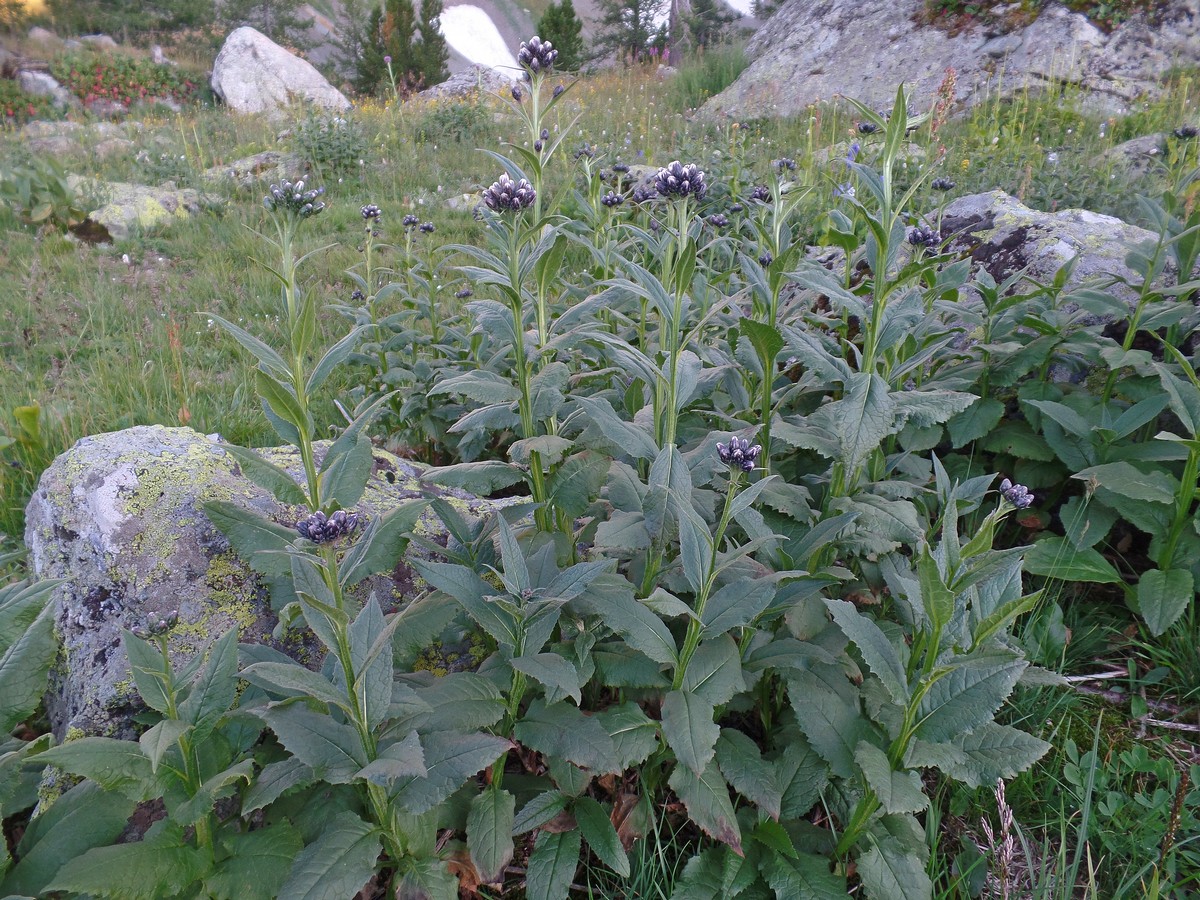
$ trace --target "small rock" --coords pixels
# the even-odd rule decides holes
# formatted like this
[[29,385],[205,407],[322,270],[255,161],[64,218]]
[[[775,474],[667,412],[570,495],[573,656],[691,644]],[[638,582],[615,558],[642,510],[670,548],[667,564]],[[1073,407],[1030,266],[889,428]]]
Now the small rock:
[[94,146],[93,151],[95,155],[98,159],[106,159],[111,157],[128,153],[132,151],[136,146],[134,142],[123,138],[111,138],[99,142]]
[[1096,157],[1093,161],[1093,165],[1100,169],[1105,169],[1115,165],[1124,169],[1133,178],[1145,176],[1158,167],[1166,146],[1167,137],[1163,132],[1138,137],[1115,146]]
[[78,39],[82,42],[98,49],[107,50],[113,50],[117,49],[119,45],[111,36],[104,34],[83,35]]

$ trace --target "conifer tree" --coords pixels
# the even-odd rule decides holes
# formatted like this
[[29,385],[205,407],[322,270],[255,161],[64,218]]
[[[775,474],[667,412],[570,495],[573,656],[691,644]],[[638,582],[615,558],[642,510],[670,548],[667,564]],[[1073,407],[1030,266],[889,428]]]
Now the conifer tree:
[[552,2],[539,20],[536,33],[544,40],[549,40],[560,53],[555,66],[566,71],[577,71],[583,63],[584,48],[582,34],[582,23],[576,14],[572,0],[561,0],[560,4]]
[[597,42],[601,52],[616,51],[619,56],[639,60],[654,43],[662,30],[655,23],[665,10],[668,0],[598,0],[601,13],[601,28]]
[[419,43],[415,49],[416,69],[422,83],[427,87],[441,83],[448,77],[447,62],[449,54],[448,48],[440,30],[440,19],[443,9],[442,0],[421,0],[421,14],[417,29]]

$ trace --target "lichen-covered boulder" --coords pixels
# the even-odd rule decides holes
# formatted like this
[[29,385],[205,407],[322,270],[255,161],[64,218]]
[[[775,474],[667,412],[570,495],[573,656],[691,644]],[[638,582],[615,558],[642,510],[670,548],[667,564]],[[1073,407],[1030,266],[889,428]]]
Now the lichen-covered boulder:
[[[228,629],[238,628],[240,641],[271,643],[276,620],[267,588],[237,555],[203,510],[208,501],[231,501],[291,528],[304,511],[281,504],[244,476],[237,462],[216,440],[186,428],[140,426],[82,439],[45,471],[27,510],[26,540],[37,576],[68,579],[56,592],[56,623],[63,651],[51,681],[46,707],[54,730],[60,740],[69,729],[89,734],[133,736],[132,716],[140,707],[121,640],[121,632],[178,613],[179,623],[169,632],[170,648],[177,663],[204,649]],[[509,503],[480,500],[464,493],[421,484],[423,467],[376,450],[373,473],[357,510],[371,519],[431,489],[448,498],[468,518]],[[404,564],[363,588],[373,590],[386,610],[396,608],[415,592],[413,572]],[[303,469],[294,447],[260,451],[301,481]],[[307,662],[320,662],[294,635],[280,649]],[[427,510],[417,528],[435,539],[444,532],[437,517]]]
[[219,185],[225,184],[247,189],[263,184],[277,183],[282,180],[295,180],[307,169],[302,160],[296,155],[279,151],[268,150],[240,159],[228,164],[212,167],[200,175],[207,184]]
[[72,188],[82,191],[83,196],[100,199],[100,205],[89,212],[88,218],[93,222],[104,227],[112,238],[118,240],[128,238],[137,230],[147,230],[163,227],[199,212],[202,207],[201,195],[194,189],[177,189],[167,186],[156,187],[120,182],[107,182],[72,175],[68,180]]
[[327,81],[313,65],[284,49],[253,28],[242,26],[233,31],[227,38],[214,63],[210,82],[213,90],[229,108],[237,112],[277,114],[285,107],[300,102],[332,110],[345,110],[351,106],[350,101]]
[[[1112,275],[1135,279],[1126,262],[1126,256],[1133,247],[1155,239],[1153,234],[1114,217],[1077,209],[1048,213],[1029,208],[1002,190],[959,197],[946,206],[941,221],[943,235],[952,236],[949,250],[968,254],[999,283],[1019,271],[1026,270],[1029,276],[1043,282],[1051,281],[1057,271],[1072,260],[1076,261],[1067,285],[1070,290],[1087,281]],[[1128,288],[1116,284],[1111,290],[1131,301],[1136,298]]]

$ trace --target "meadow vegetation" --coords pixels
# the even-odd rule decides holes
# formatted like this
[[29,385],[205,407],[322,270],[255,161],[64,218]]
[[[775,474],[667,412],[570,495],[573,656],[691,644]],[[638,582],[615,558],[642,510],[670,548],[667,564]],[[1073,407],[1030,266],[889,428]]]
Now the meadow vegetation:
[[[245,448],[243,471],[295,508],[298,529],[219,503],[209,513],[239,553],[272,582],[282,628],[309,628],[330,652],[319,673],[227,637],[181,672],[166,654],[175,621],[144,622],[124,636],[148,728],[137,746],[92,736],[53,746],[36,709],[53,650],[47,586],[16,581],[0,592],[0,678],[6,736],[0,747],[0,894],[91,896],[301,896],[496,897],[874,897],[1188,897],[1200,889],[1200,672],[1195,584],[1200,575],[1200,381],[1195,370],[1200,209],[1195,72],[1177,72],[1161,99],[1100,119],[1068,92],[991,99],[953,119],[921,110],[818,106],[799,119],[708,123],[690,113],[745,65],[735,50],[710,51],[665,80],[650,66],[562,78],[544,66],[511,97],[360,105],[340,123],[301,113],[286,129],[203,106],[143,122],[136,154],[97,160],[85,149],[60,165],[110,180],[178,183],[221,196],[207,213],[112,246],[84,247],[18,197],[0,212],[0,308],[9,326],[0,341],[0,531],[15,549],[38,473],[80,436],[146,423],[190,426],[240,448],[295,443],[305,464],[300,484]],[[947,246],[938,214],[953,197],[999,187],[1038,209],[1083,208],[1136,221],[1155,238],[1130,252],[1131,284],[998,283]],[[439,500],[416,501],[370,523],[354,516],[375,445],[431,465],[429,482],[530,500],[476,523]],[[355,583],[395,565],[427,505],[441,517],[452,540],[415,568],[429,589],[399,611],[347,599]],[[205,170],[275,147],[309,160],[302,184],[235,190],[203,179]],[[463,629],[475,635],[478,669],[437,678],[415,666],[418,650]],[[1152,132],[1164,135],[1154,166],[1136,178],[1105,150]],[[87,778],[30,822],[40,765]],[[158,799],[159,819],[139,843],[116,843],[137,804]],[[48,181],[9,133],[3,158]],[[16,580],[25,574],[15,554],[0,559]]]

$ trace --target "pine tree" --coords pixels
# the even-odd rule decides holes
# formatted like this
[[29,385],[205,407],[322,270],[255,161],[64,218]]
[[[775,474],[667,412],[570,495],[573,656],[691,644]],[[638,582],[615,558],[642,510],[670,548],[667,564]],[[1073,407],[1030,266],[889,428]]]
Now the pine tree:
[[723,4],[715,0],[691,0],[691,10],[686,22],[694,48],[708,47],[717,43],[724,34],[726,27],[734,21],[736,17],[727,11]]
[[665,9],[668,0],[600,0],[599,6],[602,13],[600,33],[596,42],[602,52],[616,51],[618,55],[628,57],[636,61],[653,45],[660,30],[654,23]]
[[369,19],[363,44],[357,56],[355,87],[360,93],[372,93],[388,82],[386,58],[390,57],[392,70],[398,90],[406,92],[420,86],[429,86],[442,82],[447,76],[446,64],[449,52],[439,27],[443,0],[422,0],[420,18],[416,13],[412,0],[386,0],[384,8],[374,10]]
[[576,71],[582,66],[584,50],[582,34],[582,23],[577,16],[571,0],[561,0],[559,4],[551,3],[538,22],[536,33],[542,38],[551,42],[560,53],[555,66],[566,71]]
[[422,0],[420,20],[417,27],[417,31],[419,42],[415,49],[417,71],[422,82],[426,87],[442,83],[448,76],[447,63],[449,52],[446,42],[440,31],[440,19],[443,9],[442,0]]
[[230,30],[245,25],[253,27],[277,43],[286,43],[303,49],[308,43],[307,35],[308,23],[298,14],[303,0],[221,0],[219,7],[219,21]]

